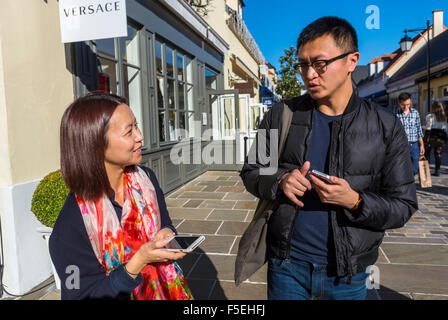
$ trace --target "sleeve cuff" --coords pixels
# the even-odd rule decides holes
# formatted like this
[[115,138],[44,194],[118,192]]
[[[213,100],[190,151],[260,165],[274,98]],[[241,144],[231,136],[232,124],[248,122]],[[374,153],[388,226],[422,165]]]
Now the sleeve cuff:
[[124,264],[122,264],[109,274],[112,289],[116,295],[123,292],[131,294],[133,290],[143,282],[143,278],[140,272],[136,279],[132,278],[126,271],[124,268]]
[[272,200],[276,199],[277,197],[279,188],[278,187],[278,182],[284,174],[289,172],[289,170],[287,169],[279,168],[275,174],[271,175],[261,175],[260,177],[259,184],[260,188],[259,193],[262,197],[263,199]]

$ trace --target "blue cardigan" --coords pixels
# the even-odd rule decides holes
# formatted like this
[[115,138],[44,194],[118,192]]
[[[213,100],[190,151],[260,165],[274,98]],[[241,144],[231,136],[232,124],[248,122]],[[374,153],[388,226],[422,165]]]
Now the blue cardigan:
[[[49,240],[50,255],[61,281],[61,300],[96,299],[129,299],[132,292],[143,280],[141,274],[135,279],[129,276],[121,264],[107,276],[105,270],[99,262],[95,255],[90,241],[74,194],[70,193],[67,197],[55,224]],[[176,232],[168,213],[164,196],[153,171],[146,167],[141,167],[148,175],[155,188],[161,217],[161,228],[169,227]],[[122,208],[115,200],[113,194],[111,200],[119,220],[121,220]]]

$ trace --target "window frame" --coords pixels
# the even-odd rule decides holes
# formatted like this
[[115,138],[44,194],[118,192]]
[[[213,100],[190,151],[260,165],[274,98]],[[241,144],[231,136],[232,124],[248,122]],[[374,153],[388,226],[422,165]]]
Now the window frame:
[[[163,108],[160,108],[157,100],[157,115],[161,112],[165,111],[164,124],[164,131],[165,141],[162,141],[159,135],[159,143],[161,147],[167,145],[179,142],[184,139],[193,139],[192,132],[195,128],[190,128],[189,122],[190,116],[194,119],[197,112],[194,107],[195,97],[194,66],[195,58],[185,52],[156,34],[154,41],[156,47],[160,43],[161,52],[162,74],[154,70],[157,83],[160,76],[163,80],[164,85],[163,90]],[[167,71],[167,47],[171,49],[172,55],[173,75],[169,75]],[[168,88],[169,80],[173,86],[173,94],[174,104],[169,105]],[[170,113],[174,113],[174,131],[175,135],[172,140],[169,121]],[[182,57],[182,69],[183,71],[182,80],[179,80],[179,66],[178,64],[179,56]],[[179,86],[183,86],[183,109],[180,108]],[[177,129],[183,129],[190,133],[188,137],[178,135]],[[193,106],[189,105],[188,89],[191,89],[192,100]],[[180,128],[180,117],[184,116],[184,128]],[[188,67],[186,57],[191,65],[191,76],[188,75]],[[158,132],[160,132],[160,118],[157,116],[158,124]],[[156,58],[156,53],[154,56],[155,65],[157,65]]]

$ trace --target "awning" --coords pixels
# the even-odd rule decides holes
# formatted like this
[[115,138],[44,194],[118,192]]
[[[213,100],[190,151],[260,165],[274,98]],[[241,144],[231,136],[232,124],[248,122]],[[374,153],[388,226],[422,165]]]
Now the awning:
[[261,83],[257,76],[234,54],[232,54],[233,59],[236,65],[241,69],[250,77],[251,77],[260,87]]

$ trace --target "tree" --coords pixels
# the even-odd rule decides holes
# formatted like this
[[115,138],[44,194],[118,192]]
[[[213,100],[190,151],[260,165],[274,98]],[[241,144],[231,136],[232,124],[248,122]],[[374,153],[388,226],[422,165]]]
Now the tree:
[[295,97],[300,95],[302,85],[299,81],[297,72],[295,66],[297,64],[298,60],[296,49],[292,46],[288,49],[284,50],[285,55],[280,57],[281,69],[279,73],[279,79],[277,83],[276,93],[284,98],[282,99]]

